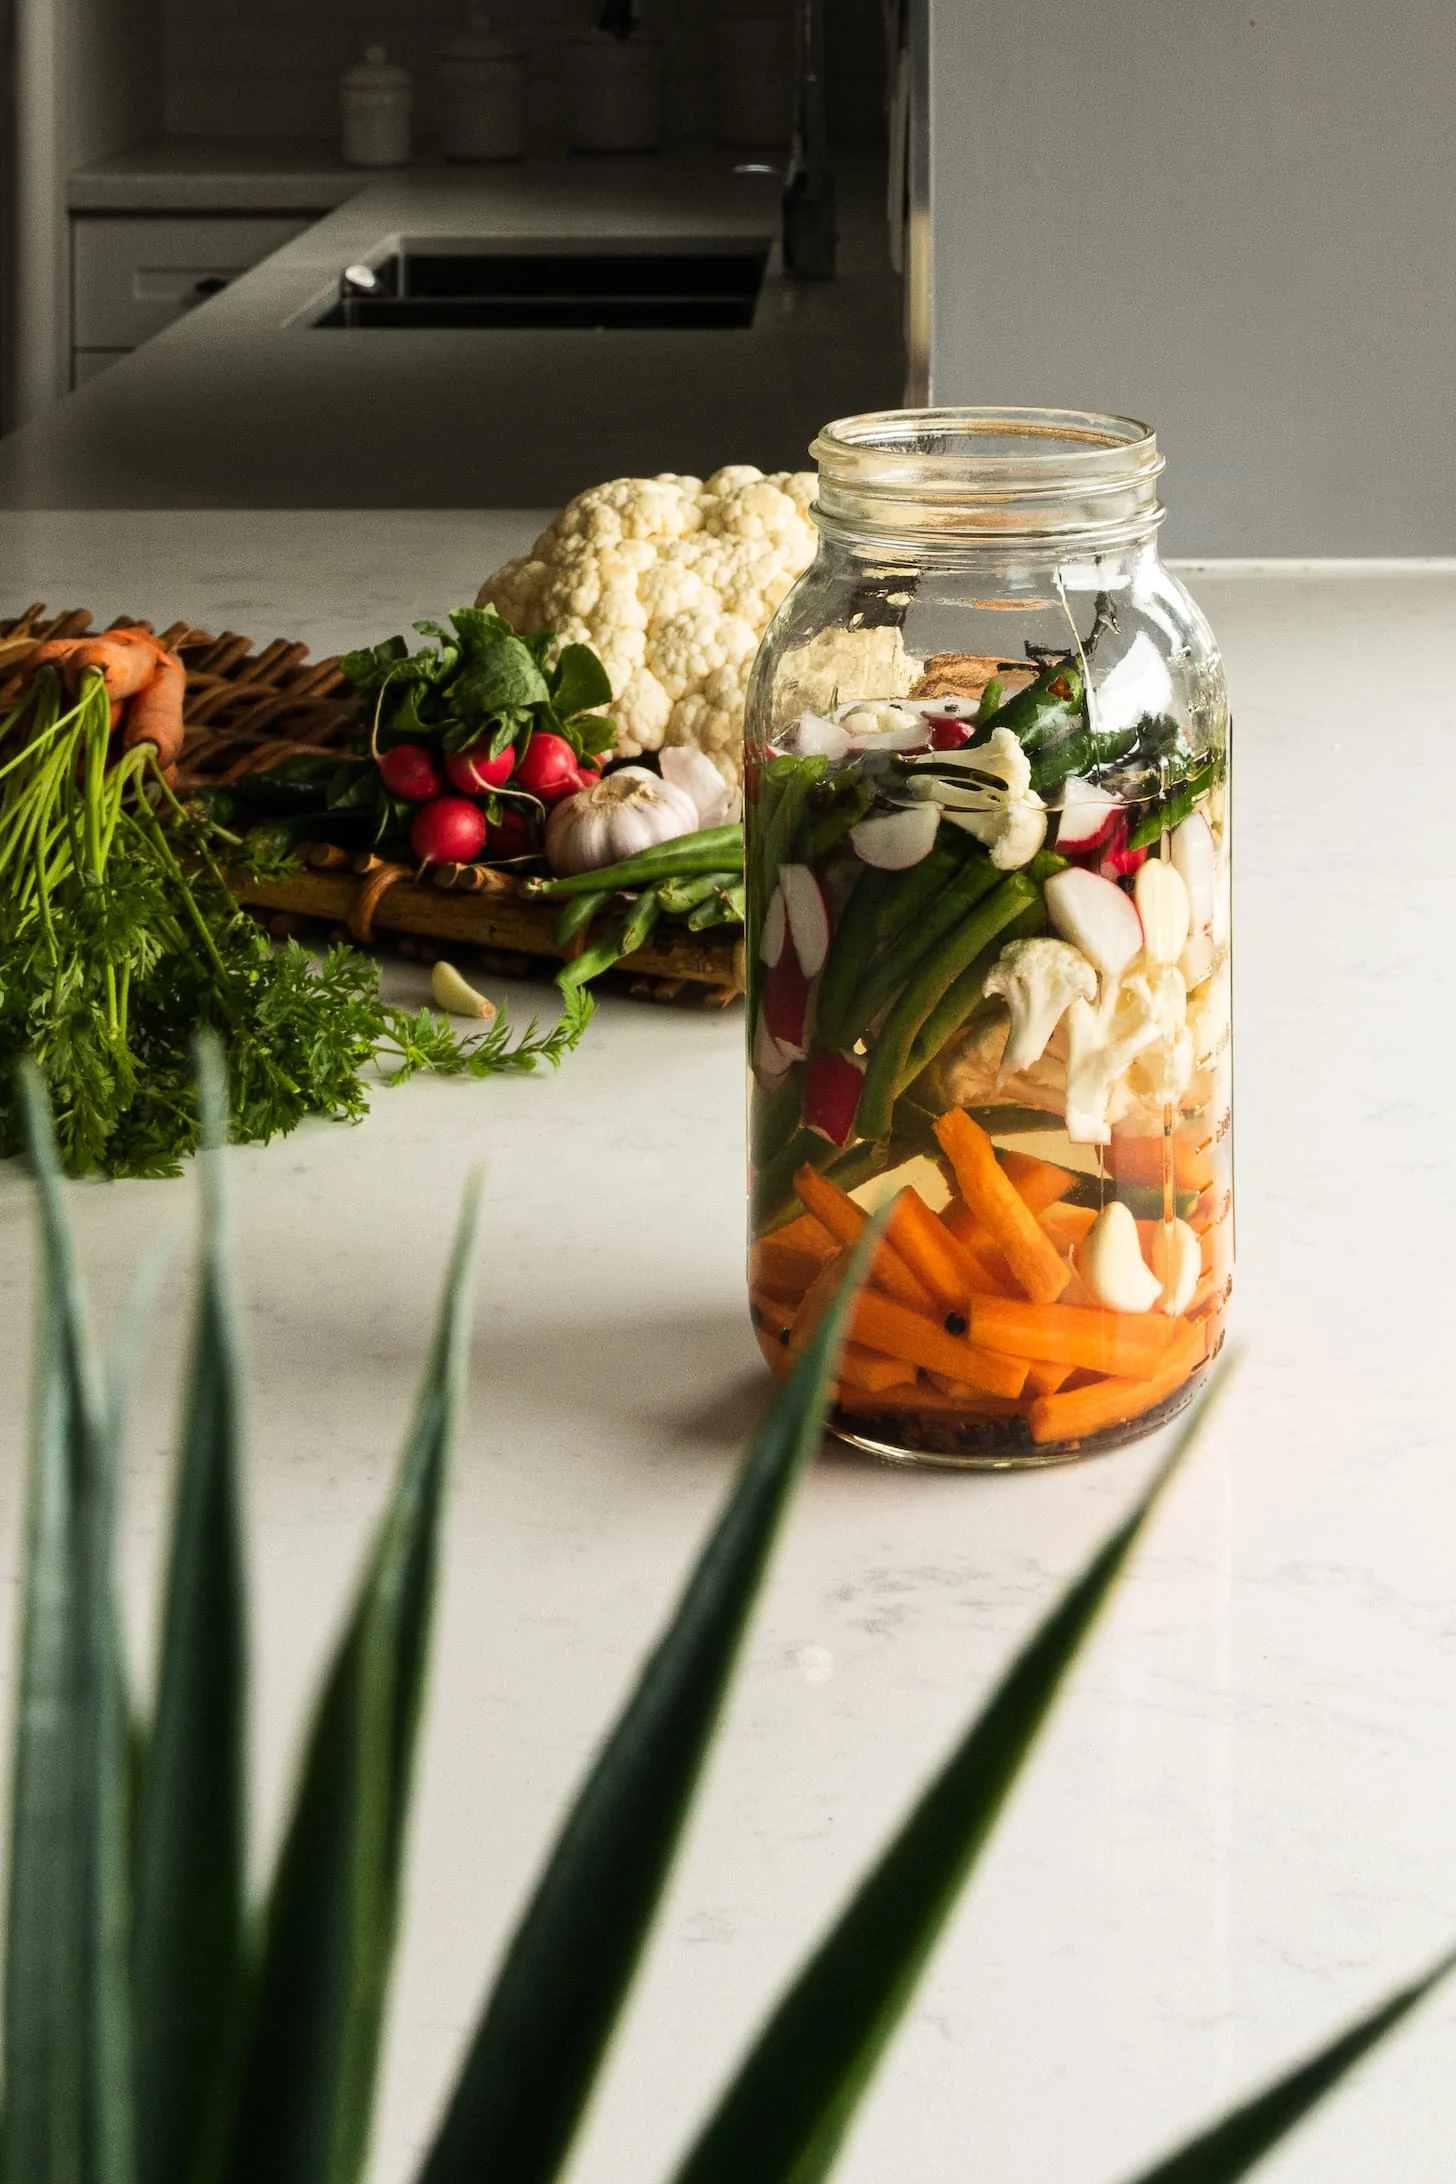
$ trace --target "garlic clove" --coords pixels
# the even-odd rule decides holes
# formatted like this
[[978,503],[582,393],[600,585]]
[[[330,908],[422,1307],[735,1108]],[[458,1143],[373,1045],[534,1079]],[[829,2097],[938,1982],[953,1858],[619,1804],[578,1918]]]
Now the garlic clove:
[[1176,1316],[1186,1311],[1197,1289],[1202,1271],[1201,1244],[1196,1233],[1187,1222],[1175,1217],[1172,1221],[1159,1224],[1153,1233],[1152,1250],[1153,1264],[1161,1284],[1161,1308],[1167,1315]]
[[1190,925],[1189,892],[1182,875],[1173,863],[1159,859],[1150,859],[1137,872],[1133,898],[1142,927],[1144,951],[1153,962],[1176,965],[1188,941]]
[[1074,1265],[1095,1302],[1113,1311],[1132,1313],[1149,1312],[1163,1295],[1163,1283],[1143,1260],[1137,1224],[1128,1206],[1116,1199],[1105,1206],[1077,1248]]
[[436,1006],[446,1013],[478,1020],[488,1024],[494,1021],[498,1013],[496,1005],[472,987],[456,968],[442,958],[433,965],[431,976],[431,990]]

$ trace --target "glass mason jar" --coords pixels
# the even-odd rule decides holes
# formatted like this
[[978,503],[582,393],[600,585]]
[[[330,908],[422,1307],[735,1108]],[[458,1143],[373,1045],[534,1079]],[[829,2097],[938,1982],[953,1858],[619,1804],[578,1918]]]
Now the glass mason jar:
[[1228,719],[1222,666],[1209,626],[1157,553],[1159,455],[1152,431],[1131,420],[1066,411],[950,409],[873,414],[829,425],[817,440],[819,554],[778,611],[754,666],[746,730],[752,1315],[771,1369],[786,1373],[833,1295],[869,1213],[894,1201],[869,1284],[855,1307],[830,1424],[841,1438],[890,1459],[970,1466],[1038,1465],[1109,1448],[1156,1428],[1186,1404],[1221,1340],[1232,1266]]

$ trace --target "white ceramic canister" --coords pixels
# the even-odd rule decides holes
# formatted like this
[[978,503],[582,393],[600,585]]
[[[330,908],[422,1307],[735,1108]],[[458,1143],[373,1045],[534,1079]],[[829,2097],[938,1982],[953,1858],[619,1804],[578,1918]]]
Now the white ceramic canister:
[[655,150],[661,142],[662,49],[659,40],[639,33],[621,39],[601,29],[587,29],[570,36],[565,45],[567,99],[571,147],[578,151],[624,153]]
[[368,46],[363,59],[345,72],[340,80],[343,159],[349,164],[364,167],[392,167],[408,163],[411,154],[412,80],[408,70],[389,61],[383,44]]
[[491,33],[490,18],[478,4],[471,7],[466,33],[444,45],[438,58],[442,95],[442,148],[445,158],[470,162],[523,158],[527,147],[527,100],[525,50]]

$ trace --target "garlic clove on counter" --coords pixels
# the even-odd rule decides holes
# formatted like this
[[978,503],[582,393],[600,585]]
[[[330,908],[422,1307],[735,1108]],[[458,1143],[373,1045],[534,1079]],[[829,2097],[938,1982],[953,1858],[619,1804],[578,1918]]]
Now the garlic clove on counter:
[[1076,1269],[1091,1296],[1105,1308],[1119,1312],[1138,1313],[1150,1311],[1163,1295],[1163,1283],[1143,1259],[1137,1223],[1127,1205],[1118,1199],[1106,1204],[1073,1255]]
[[496,1005],[474,988],[453,965],[442,959],[434,964],[431,975],[431,990],[436,1006],[446,1013],[477,1020],[488,1024],[494,1021],[498,1013]]

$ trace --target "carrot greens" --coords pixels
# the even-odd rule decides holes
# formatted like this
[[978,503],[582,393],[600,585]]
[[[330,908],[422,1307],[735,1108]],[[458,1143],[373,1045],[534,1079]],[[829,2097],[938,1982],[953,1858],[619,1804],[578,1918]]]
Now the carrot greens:
[[593,1011],[589,996],[574,994],[553,1029],[514,1036],[502,1014],[487,1031],[462,1039],[425,1009],[417,1014],[382,1001],[377,964],[350,947],[334,947],[319,962],[293,940],[277,947],[230,895],[220,857],[234,872],[258,860],[205,817],[178,804],[146,743],[114,758],[110,701],[100,674],[87,673],[73,703],[50,669],[0,725],[0,1156],[19,1151],[23,1132],[16,1064],[29,1052],[50,1089],[61,1162],[73,1174],[168,1175],[197,1147],[199,1124],[192,1055],[196,1033],[211,1028],[222,1046],[228,1077],[228,1131],[235,1141],[265,1142],[313,1115],[357,1121],[366,1112],[368,1069],[395,1083],[419,1072],[478,1077],[554,1064],[578,1041]]

